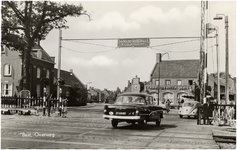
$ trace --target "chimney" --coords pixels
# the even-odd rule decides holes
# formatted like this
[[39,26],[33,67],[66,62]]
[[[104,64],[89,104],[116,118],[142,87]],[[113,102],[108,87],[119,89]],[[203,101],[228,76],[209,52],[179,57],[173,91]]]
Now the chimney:
[[156,56],[156,62],[159,63],[161,62],[161,53],[157,53]]
[[73,69],[70,69],[70,75],[73,75]]
[[128,87],[131,83],[130,80],[128,80]]
[[54,63],[55,63],[55,57],[50,57]]

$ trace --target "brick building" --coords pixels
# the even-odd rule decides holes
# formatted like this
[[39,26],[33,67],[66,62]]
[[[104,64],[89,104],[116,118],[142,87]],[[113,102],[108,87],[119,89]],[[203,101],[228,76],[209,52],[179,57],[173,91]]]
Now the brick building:
[[159,94],[159,104],[162,105],[168,98],[171,102],[171,105],[178,105],[178,101],[182,99],[184,99],[185,101],[184,95],[193,96],[194,84],[197,80],[199,67],[199,60],[170,60],[162,61],[161,58],[161,54],[157,53],[156,56],[156,62],[152,71],[150,75],[150,80],[147,84],[146,82],[145,89],[143,89],[153,95],[153,96],[157,101],[158,97],[158,92]]
[[[53,81],[54,60],[55,59],[50,57],[44,49],[40,46],[35,44],[32,50],[31,55],[32,56],[30,60],[30,86],[31,96],[40,97],[44,96],[43,95],[44,86],[46,86],[46,88],[47,93],[52,93]],[[21,85],[22,77],[22,62],[21,55],[19,51],[13,51],[4,46],[2,46],[1,53],[1,88],[2,86],[1,96],[19,96],[19,93],[22,89]],[[46,78],[46,79],[48,81],[47,86],[44,81],[42,80]]]

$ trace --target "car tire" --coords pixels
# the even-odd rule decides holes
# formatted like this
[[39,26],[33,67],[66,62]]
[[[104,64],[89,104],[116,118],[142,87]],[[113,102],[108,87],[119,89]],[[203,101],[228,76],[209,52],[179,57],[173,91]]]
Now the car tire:
[[118,121],[116,120],[112,120],[111,123],[114,128],[116,128],[118,124]]
[[181,118],[184,116],[180,115],[178,116]]
[[190,116],[187,117],[190,118]]
[[161,124],[161,118],[159,118],[156,122],[156,126],[160,126]]

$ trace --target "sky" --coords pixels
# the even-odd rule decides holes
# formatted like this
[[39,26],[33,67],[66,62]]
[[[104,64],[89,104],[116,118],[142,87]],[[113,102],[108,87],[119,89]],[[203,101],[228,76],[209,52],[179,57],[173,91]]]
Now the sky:
[[[157,53],[168,53],[162,56],[162,60],[172,60],[199,59],[200,47],[200,42],[199,38],[201,33],[201,1],[69,1],[65,3],[78,5],[81,4],[90,16],[91,21],[87,16],[71,17],[66,18],[69,29],[62,29],[61,69],[68,71],[72,68],[75,75],[80,79],[83,84],[100,89],[116,90],[118,86],[122,91],[127,85],[129,80],[131,81],[135,76],[139,76],[141,82],[150,80],[150,75],[155,65]],[[232,77],[236,77],[236,1],[208,1],[208,9],[205,14],[206,22],[219,27],[219,34],[218,38],[219,42],[220,60],[220,71],[225,71],[225,25],[224,20],[212,20],[218,14],[223,14],[228,16],[229,24],[229,30],[228,34],[229,44],[229,72]],[[41,46],[47,51],[49,55],[55,57],[55,67],[58,68],[59,32],[59,30],[55,29],[48,34],[45,40],[41,41]],[[124,38],[150,38],[150,47],[140,48],[117,48],[118,39]],[[205,41],[208,54],[208,62],[207,73],[217,72],[216,53],[216,38],[211,38]],[[214,32],[208,36],[216,36]],[[170,38],[172,37],[187,37],[185,38]],[[167,39],[158,39],[162,37]]]

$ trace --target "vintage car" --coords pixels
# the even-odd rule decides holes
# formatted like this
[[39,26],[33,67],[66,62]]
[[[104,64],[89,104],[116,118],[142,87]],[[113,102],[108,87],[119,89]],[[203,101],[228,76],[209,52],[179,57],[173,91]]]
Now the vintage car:
[[118,95],[118,96],[114,104],[108,104],[104,106],[104,113],[103,118],[111,120],[111,123],[113,127],[117,127],[118,123],[121,122],[125,122],[134,124],[137,123],[142,126],[145,127],[148,121],[149,122],[156,122],[156,126],[160,126],[161,120],[162,117],[163,119],[163,108],[159,106],[156,106],[153,102],[153,98],[151,95],[143,93],[125,93]]
[[202,104],[199,102],[191,100],[186,100],[188,101],[185,101],[179,109],[179,110],[178,112],[181,119],[183,116],[187,116],[189,119],[191,116],[195,118],[197,117],[197,112],[198,114],[197,110],[197,106],[199,106]]

